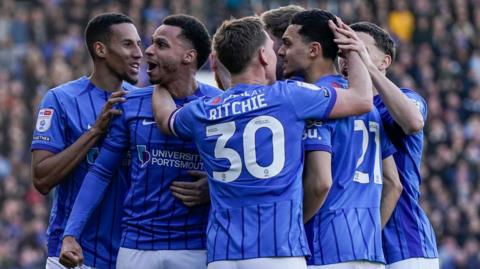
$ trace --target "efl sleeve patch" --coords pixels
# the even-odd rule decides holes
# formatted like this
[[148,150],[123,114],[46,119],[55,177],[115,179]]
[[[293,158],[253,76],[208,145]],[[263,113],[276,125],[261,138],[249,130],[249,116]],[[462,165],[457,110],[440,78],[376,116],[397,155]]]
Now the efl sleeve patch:
[[44,132],[48,131],[51,126],[51,123],[54,112],[54,109],[48,108],[42,108],[44,109],[40,109],[37,120],[36,125],[36,130],[39,132]]

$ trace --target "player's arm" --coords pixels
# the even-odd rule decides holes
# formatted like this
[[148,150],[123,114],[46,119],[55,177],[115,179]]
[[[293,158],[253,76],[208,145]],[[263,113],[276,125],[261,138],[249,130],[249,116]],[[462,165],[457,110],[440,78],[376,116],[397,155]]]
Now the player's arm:
[[304,196],[303,205],[303,215],[304,223],[308,222],[317,212],[321,207],[325,201],[332,184],[331,161],[331,153],[324,151],[312,151],[306,153],[306,158],[303,175]]
[[152,97],[152,107],[155,120],[158,126],[163,133],[169,135],[173,135],[173,134],[169,126],[169,120],[173,115],[177,108],[175,103],[170,93],[164,88],[158,85],[155,85]]
[[[374,86],[396,123],[401,127],[405,134],[411,134],[421,131],[424,125],[424,119],[418,107],[390,80],[382,73],[372,61],[368,52],[365,46],[361,40],[357,38],[341,38],[336,40],[340,49],[348,49],[358,52],[370,75]],[[349,26],[340,27],[339,31],[345,35],[354,32]],[[390,57],[389,59],[390,63],[392,60]]]
[[383,168],[383,185],[381,199],[381,223],[382,229],[389,220],[400,197],[403,190],[403,187],[400,181],[396,165],[392,154],[390,156],[383,160],[382,164]]
[[[373,103],[372,82],[369,73],[358,52],[350,49],[342,49],[343,53],[347,60],[349,68],[349,89],[347,90],[338,89],[336,102],[330,114],[329,118],[340,118],[353,115],[360,115],[368,112],[372,109]],[[343,22],[339,21],[340,27],[336,26],[332,21],[329,21],[329,25],[334,33],[336,39],[359,39],[354,31],[348,32],[340,32],[341,28],[346,26]]]
[[113,148],[104,143],[101,151],[94,164],[85,177],[74,204],[71,212],[69,216],[63,236],[64,236],[60,255],[60,263],[68,267],[73,267],[81,265],[83,261],[82,249],[78,243],[79,238],[87,222],[91,215],[103,199],[108,186],[124,155],[122,151]]
[[101,113],[97,119],[95,125],[72,144],[60,152],[56,153],[46,150],[32,150],[32,162],[31,167],[34,187],[42,194],[48,194],[50,190],[62,181],[85,157],[88,151],[107,131],[110,120],[113,116],[122,114],[119,110],[112,108],[116,104],[125,101],[123,97],[125,91],[120,91],[112,94],[104,106]]
[[414,102],[406,95],[399,88],[374,66],[370,66],[368,69],[372,79],[374,87],[376,88],[381,98],[394,120],[402,129],[406,135],[416,133],[422,130],[424,126],[424,120],[420,110]]

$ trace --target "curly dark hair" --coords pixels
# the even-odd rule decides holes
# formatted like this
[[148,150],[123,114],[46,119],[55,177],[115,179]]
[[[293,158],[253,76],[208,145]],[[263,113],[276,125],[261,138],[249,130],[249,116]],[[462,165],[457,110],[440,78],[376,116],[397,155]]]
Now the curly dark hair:
[[181,28],[182,30],[181,36],[186,40],[192,43],[193,47],[197,52],[197,69],[199,69],[204,65],[208,58],[211,52],[211,39],[207,29],[206,29],[205,25],[196,18],[195,17],[183,14],[177,14],[168,16],[163,20],[163,25],[175,26]]

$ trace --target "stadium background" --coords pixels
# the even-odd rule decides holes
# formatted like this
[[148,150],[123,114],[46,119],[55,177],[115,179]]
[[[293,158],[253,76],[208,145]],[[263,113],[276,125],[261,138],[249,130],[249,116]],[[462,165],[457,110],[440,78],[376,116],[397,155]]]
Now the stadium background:
[[[166,14],[188,13],[204,21],[211,33],[225,18],[246,16],[290,3],[331,10],[349,23],[361,20],[372,21],[389,30],[394,36],[400,48],[396,62],[388,75],[399,85],[415,88],[429,103],[429,116],[425,128],[425,143],[423,168],[422,203],[436,231],[442,269],[480,269],[480,113],[480,37],[480,1],[476,0],[395,0],[293,1],[271,0],[194,0],[190,1],[180,0],[130,0],[118,1],[96,0],[46,0],[28,1],[0,0],[0,268],[44,268],[45,232],[49,214],[51,196],[42,196],[32,187],[30,175],[30,144],[37,103],[49,88],[89,73],[90,63],[83,41],[83,29],[90,17],[108,11],[123,12],[135,20],[145,49],[150,41],[150,36]],[[208,63],[200,74],[202,80],[212,80]],[[148,83],[144,69],[141,74],[141,85]]]

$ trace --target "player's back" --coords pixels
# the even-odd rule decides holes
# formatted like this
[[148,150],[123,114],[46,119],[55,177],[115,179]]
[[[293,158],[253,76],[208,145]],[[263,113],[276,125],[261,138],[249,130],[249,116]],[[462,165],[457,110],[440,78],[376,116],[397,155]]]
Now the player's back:
[[[374,104],[380,112],[382,120],[384,124],[386,132],[397,149],[394,157],[398,170],[403,189],[401,196],[390,219],[387,223],[383,231],[384,249],[385,256],[388,264],[402,260],[417,257],[422,257],[431,258],[438,257],[435,234],[432,226],[420,204],[420,190],[421,178],[420,169],[423,146],[423,130],[414,134],[406,135],[398,124],[394,121],[387,108],[379,96],[374,96]],[[411,89],[401,88],[402,92],[413,102],[416,104],[425,122],[427,118],[427,105],[424,99],[418,94]]]
[[[307,264],[322,265],[358,260],[365,260],[385,263],[381,247],[381,232],[380,205],[382,185],[382,169],[381,164],[383,157],[389,156],[394,150],[393,146],[385,139],[378,111],[374,108],[371,112],[359,116],[355,116],[321,122],[315,121],[310,122],[305,133],[305,151],[316,150],[326,151],[332,153],[332,177],[333,183],[328,195],[321,209],[305,226],[312,255]],[[336,82],[340,86],[345,83],[341,77],[328,76],[333,79],[328,83]],[[317,83],[325,83],[325,79]]]
[[[45,150],[55,153],[59,153],[72,144],[93,126],[104,104],[108,99],[110,94],[92,84],[86,76],[59,86],[49,91],[42,101],[32,143],[32,150]],[[114,267],[117,253],[119,247],[121,230],[120,224],[122,215],[121,205],[128,186],[128,180],[126,179],[127,169],[126,164],[115,175],[115,184],[110,184],[105,198],[89,220],[79,242],[82,246],[86,265],[104,268]],[[48,256],[53,257],[59,256],[64,229],[73,205],[83,180],[89,168],[94,162],[96,157],[101,149],[101,140],[88,151],[86,158],[54,189],[54,198],[47,233]],[[123,87],[129,90],[135,87],[124,83]]]
[[[276,83],[270,86],[256,85],[238,85],[216,98],[204,99],[188,108],[187,112],[180,111],[175,118],[173,131],[181,137],[195,139],[209,176],[212,206],[212,210],[207,233],[208,262],[220,260],[230,260],[282,256],[303,256],[308,254],[302,220],[302,188],[301,179],[303,167],[302,136],[306,117],[324,118],[328,116],[335,100],[335,92],[328,89],[322,89],[310,84],[290,81]],[[304,93],[312,94],[305,97]]]
[[[203,170],[203,165],[195,145],[191,142],[181,140],[175,137],[164,135],[157,127],[153,118],[152,105],[152,86],[129,93],[126,97],[126,102],[122,105],[123,115],[112,123],[112,130],[106,142],[111,148],[123,150],[128,149],[131,153],[131,187],[128,192],[124,205],[122,247],[133,249],[152,250],[206,249],[205,234],[209,211],[209,205],[188,207],[174,197],[169,189],[172,181],[193,181],[192,177],[188,175],[187,170]],[[214,96],[221,93],[218,89],[199,83],[199,87],[193,95],[183,99],[175,100],[178,106],[182,106],[187,103],[202,96]]]

